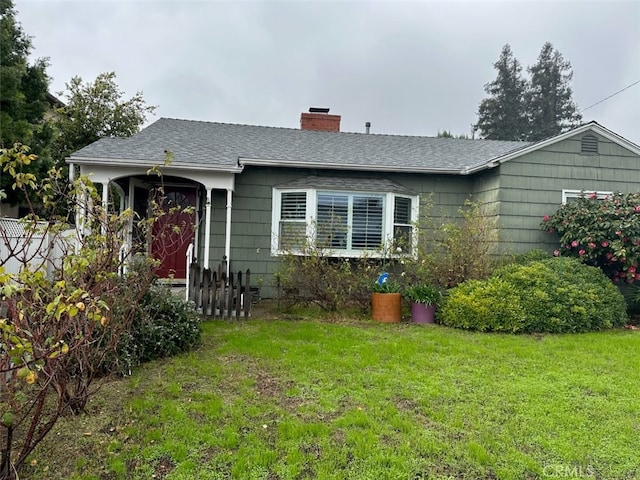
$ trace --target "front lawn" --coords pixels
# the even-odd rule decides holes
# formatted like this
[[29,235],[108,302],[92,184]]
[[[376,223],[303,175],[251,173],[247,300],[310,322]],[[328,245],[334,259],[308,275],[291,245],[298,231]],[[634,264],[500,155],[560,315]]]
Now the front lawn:
[[62,420],[37,452],[21,478],[81,479],[408,479],[518,479],[555,478],[640,479],[640,331],[623,330],[575,335],[517,336],[471,333],[436,326],[384,325],[369,323],[332,323],[313,320],[282,321],[253,320],[237,322],[209,322],[204,325],[203,345],[196,351],[172,359],[143,365],[132,377],[108,383],[92,402],[92,415]]

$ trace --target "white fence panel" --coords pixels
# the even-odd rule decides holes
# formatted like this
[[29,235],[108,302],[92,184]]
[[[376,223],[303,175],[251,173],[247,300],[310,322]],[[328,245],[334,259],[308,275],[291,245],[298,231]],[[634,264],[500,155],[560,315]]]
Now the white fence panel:
[[54,237],[48,235],[47,222],[40,222],[34,226],[20,219],[0,218],[0,265],[4,266],[6,272],[12,274],[18,274],[24,264],[28,264],[33,268],[44,268],[50,273],[55,266],[59,265],[65,255],[75,247],[76,230],[68,230]]

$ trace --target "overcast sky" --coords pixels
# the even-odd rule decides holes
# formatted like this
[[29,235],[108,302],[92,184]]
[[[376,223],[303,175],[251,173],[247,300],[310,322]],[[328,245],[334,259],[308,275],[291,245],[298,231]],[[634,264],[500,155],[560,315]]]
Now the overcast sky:
[[[74,75],[93,81],[100,72],[116,71],[118,83],[128,97],[141,90],[147,103],[159,106],[151,121],[161,117],[298,128],[300,114],[311,106],[330,107],[332,113],[342,115],[342,131],[364,131],[364,122],[371,121],[373,133],[435,136],[439,129],[468,134],[484,92],[482,87],[497,76],[493,66],[506,42],[524,67],[534,63],[543,44],[548,40],[572,63],[574,100],[583,109],[640,80],[640,1],[490,2],[483,1],[413,2],[294,2],[256,1],[252,2],[186,1],[111,1],[15,0],[18,17],[26,33],[33,37],[34,57],[50,57],[51,92],[59,92]],[[584,120],[593,120],[640,145],[640,83],[584,112]]]

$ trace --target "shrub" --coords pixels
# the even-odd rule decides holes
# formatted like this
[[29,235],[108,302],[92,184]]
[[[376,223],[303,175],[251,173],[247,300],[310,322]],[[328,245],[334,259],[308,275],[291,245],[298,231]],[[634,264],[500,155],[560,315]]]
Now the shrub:
[[466,280],[486,278],[493,269],[497,243],[496,217],[486,210],[482,203],[467,201],[458,211],[458,218],[438,218],[429,214],[430,206],[428,202],[423,202],[424,215],[418,227],[419,235],[415,259],[406,259],[406,275],[408,283],[428,283],[444,288],[452,288]]
[[304,238],[292,242],[298,248],[283,255],[277,278],[281,298],[290,306],[315,304],[328,311],[333,311],[350,307],[358,307],[364,311],[370,306],[373,281],[383,272],[390,272],[399,292],[401,288],[417,284],[429,284],[442,288],[449,288],[469,279],[486,278],[493,268],[493,255],[497,239],[495,216],[488,214],[480,203],[467,201],[459,210],[456,219],[430,216],[430,201],[423,201],[421,225],[417,226],[419,233],[416,241],[397,241],[390,245],[381,245],[377,252],[371,252],[371,256],[349,259],[333,257],[331,248],[308,243]]
[[516,254],[507,257],[505,261],[502,265],[503,266],[514,264],[525,265],[532,262],[544,260],[552,258],[551,254],[543,250],[539,249],[533,249],[529,251],[524,253]]
[[474,330],[521,333],[540,332],[560,333],[565,332],[583,332],[622,326],[627,319],[624,299],[617,289],[603,273],[595,268],[587,266],[574,259],[553,258],[522,265],[513,264],[499,269],[488,280],[467,282],[451,290],[450,294],[439,315],[440,324]]
[[640,279],[640,272],[638,268],[640,261],[640,192],[627,194],[616,193],[601,200],[596,194],[584,196],[561,206],[555,214],[544,217],[541,227],[547,232],[557,233],[560,238],[560,245],[554,254],[579,258],[587,264],[599,267],[615,282],[625,280],[630,283]]
[[328,311],[336,311],[340,309],[351,307],[358,307],[364,310],[369,307],[370,303],[373,282],[381,272],[380,262],[368,258],[354,259],[336,258],[331,256],[330,250],[318,247],[306,246],[302,252],[291,252],[283,256],[277,276],[282,298],[289,306],[315,304]]
[[201,335],[200,317],[192,304],[171,293],[169,287],[155,284],[151,287],[142,298],[130,331],[123,339],[118,349],[118,354],[113,368],[121,373],[128,373],[132,367],[144,362],[177,354],[187,350],[199,344]]
[[[150,218],[136,221],[130,209],[118,214],[103,206],[102,196],[88,178],[81,176],[68,185],[60,169],[51,169],[45,178],[39,179],[25,167],[38,159],[25,146],[17,144],[12,148],[0,150],[0,170],[13,181],[12,188],[21,190],[31,212],[20,222],[26,236],[22,242],[7,242],[7,232],[0,228],[0,239],[8,249],[8,254],[0,258],[0,403],[0,435],[3,439],[0,454],[0,479],[14,479],[36,447],[46,436],[64,412],[77,414],[85,411],[88,400],[97,391],[100,381],[108,371],[119,346],[127,336],[141,301],[154,277],[153,272],[158,263],[151,258],[141,258],[137,270],[123,275],[130,257],[120,254],[127,251],[123,235],[135,220],[144,237],[162,213],[151,207]],[[83,212],[75,228],[67,223],[67,211]],[[10,261],[17,265],[18,273],[5,273],[3,265]],[[62,208],[66,216],[57,215]]]

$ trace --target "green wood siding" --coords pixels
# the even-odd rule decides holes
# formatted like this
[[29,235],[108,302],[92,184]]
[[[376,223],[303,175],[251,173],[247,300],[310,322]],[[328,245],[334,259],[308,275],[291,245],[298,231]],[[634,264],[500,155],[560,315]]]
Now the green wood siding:
[[640,157],[616,144],[598,135],[598,155],[580,153],[582,134],[570,138],[526,155],[506,162],[499,167],[500,185],[499,222],[501,242],[510,243],[513,251],[524,252],[534,248],[544,248],[550,251],[557,246],[557,237],[542,231],[539,226],[544,216],[553,214],[562,203],[562,189],[631,192],[640,191]]
[[[233,198],[231,238],[231,267],[233,271],[252,269],[252,284],[261,284],[263,296],[272,296],[276,294],[274,274],[278,269],[280,258],[271,256],[272,187],[311,175],[340,177],[345,178],[387,178],[414,191],[424,198],[431,198],[438,213],[453,216],[471,193],[474,179],[469,177],[435,176],[408,174],[378,174],[359,172],[350,172],[277,168],[246,167],[242,173],[236,176],[236,186]],[[211,266],[215,267],[224,254],[226,193],[215,191],[212,200],[212,226],[210,256]],[[357,190],[357,182],[354,182],[354,190]]]

